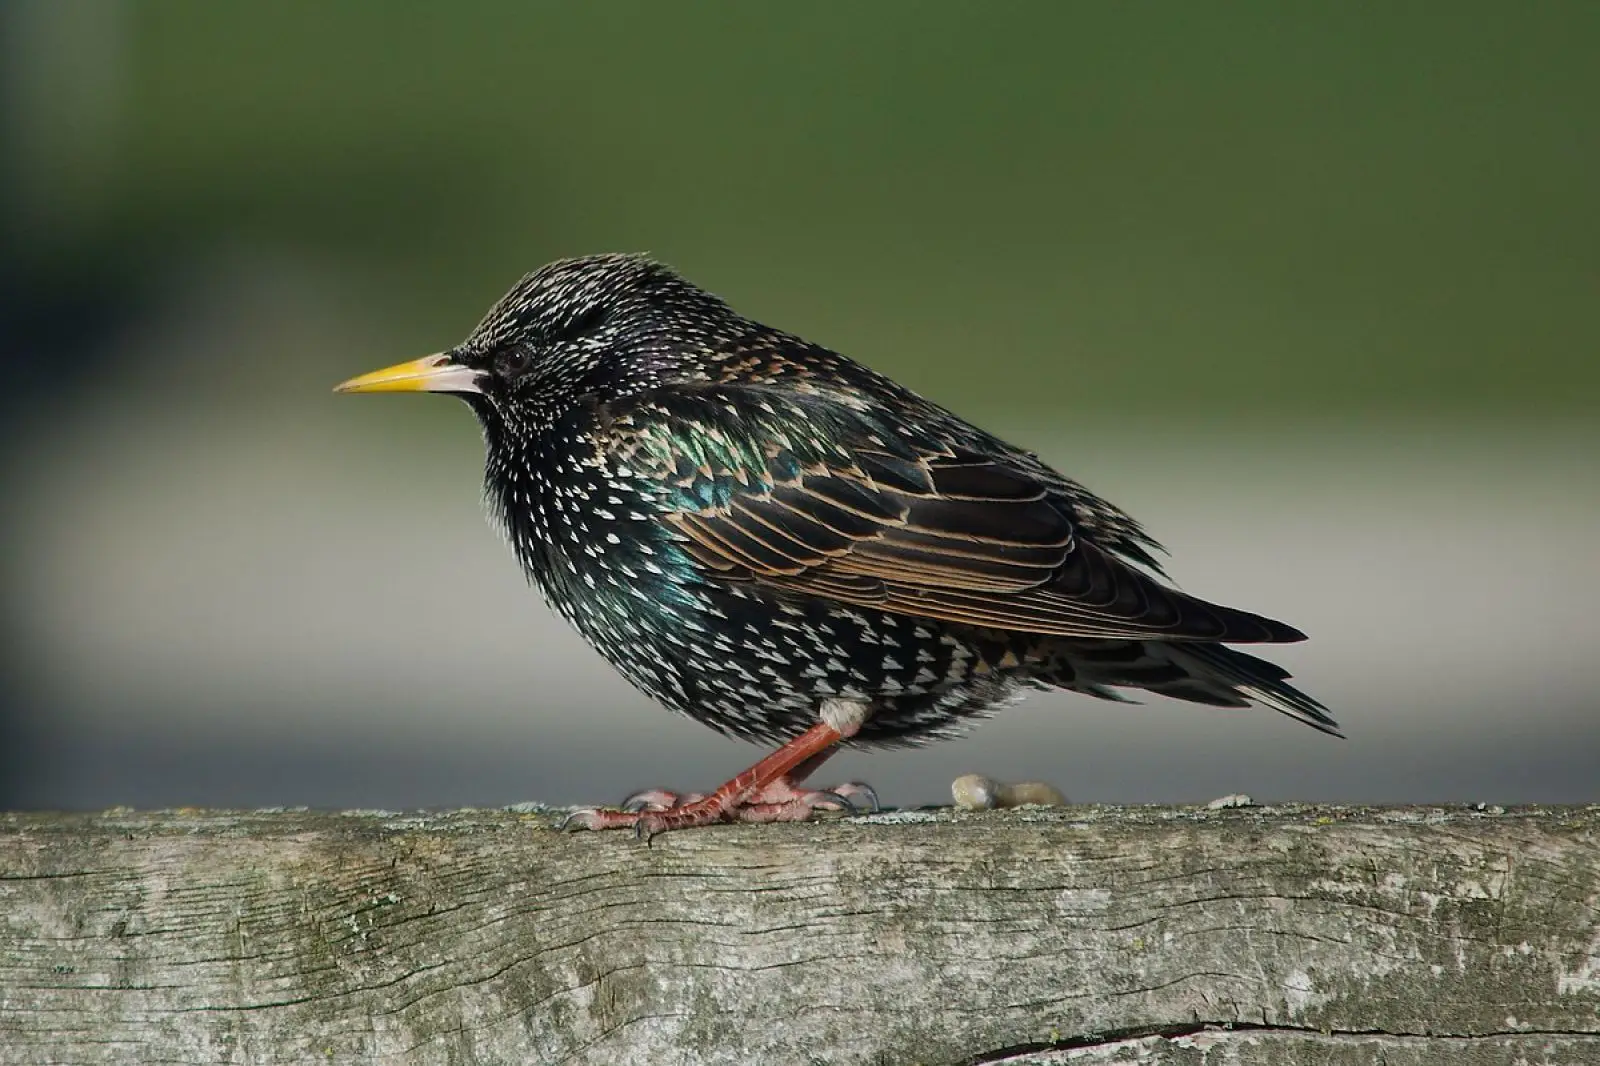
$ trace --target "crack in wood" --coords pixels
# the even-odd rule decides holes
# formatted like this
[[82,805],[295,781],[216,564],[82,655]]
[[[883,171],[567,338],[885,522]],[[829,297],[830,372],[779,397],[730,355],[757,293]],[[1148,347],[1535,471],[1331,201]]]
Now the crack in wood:
[[1058,1040],[1018,1045],[978,1054],[960,1061],[956,1066],[1004,1066],[1041,1053],[1113,1048],[1154,1038],[1171,1041],[1204,1036],[1225,1039],[1233,1035],[1259,1034],[1304,1036],[1326,1041],[1382,1039],[1386,1041],[1418,1041],[1433,1045],[1453,1043],[1470,1044],[1509,1038],[1530,1040],[1575,1038],[1600,1048],[1600,1032],[1579,1030],[1502,1030],[1477,1033],[1423,1033],[1378,1029],[1340,1030],[1278,1024],[1259,1024],[1206,1021],[1181,1024],[1134,1026],[1114,1030],[1065,1036]]

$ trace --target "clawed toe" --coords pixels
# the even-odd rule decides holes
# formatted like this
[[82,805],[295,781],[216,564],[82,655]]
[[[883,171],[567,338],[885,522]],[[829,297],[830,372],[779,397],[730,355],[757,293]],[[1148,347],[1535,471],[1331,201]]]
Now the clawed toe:
[[608,812],[592,808],[574,810],[568,813],[555,827],[557,832],[568,833],[583,830],[597,830],[610,827],[605,817]]
[[681,794],[662,789],[644,789],[631,794],[622,801],[620,809],[629,813],[666,811],[696,803],[705,797],[700,793]]
[[851,814],[878,811],[878,800],[875,791],[870,786],[857,782],[846,783],[827,789],[804,789],[785,779],[779,779],[744,796],[742,806],[779,806],[799,809],[836,810]]
[[797,789],[787,782],[779,782],[748,795],[729,813],[735,821],[761,823],[806,821],[819,812],[837,812],[848,815],[877,811],[877,796],[869,786],[853,783],[820,790]]
[[877,813],[881,808],[877,792],[869,785],[862,782],[848,782],[829,790],[833,794],[843,797],[847,800],[851,811],[859,813]]
[[[637,838],[647,841],[656,834],[668,830],[695,827],[733,819],[726,805],[695,794],[681,796],[650,790],[630,796],[624,800],[624,809],[580,809],[569,812],[555,827],[557,831],[632,829]],[[663,797],[670,797],[672,801],[668,806]]]
[[[556,827],[557,831],[568,833],[583,830],[593,830],[632,829],[637,839],[648,843],[651,837],[667,828],[679,827],[665,812],[637,810],[626,811],[597,809],[582,809],[570,812]],[[691,823],[680,814],[679,819],[686,825]]]
[[619,806],[623,812],[638,812],[648,810],[665,810],[675,805],[678,801],[677,794],[662,789],[645,789],[633,793],[623,799]]
[[847,797],[833,790],[817,790],[803,797],[799,802],[803,803],[815,810],[834,810],[849,813],[856,809]]

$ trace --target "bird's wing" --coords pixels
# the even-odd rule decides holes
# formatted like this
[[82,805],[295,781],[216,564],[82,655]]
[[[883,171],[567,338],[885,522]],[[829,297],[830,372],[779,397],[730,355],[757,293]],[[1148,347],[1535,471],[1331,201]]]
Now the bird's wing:
[[663,486],[662,518],[711,580],[757,583],[778,590],[958,624],[1063,636],[1250,642],[1297,640],[1304,636],[1279,622],[1205,602],[1164,586],[1085,536],[1051,485],[1021,461],[912,437],[848,408],[828,408],[809,401],[795,408],[748,403],[677,404],[623,417],[617,429],[629,462]]

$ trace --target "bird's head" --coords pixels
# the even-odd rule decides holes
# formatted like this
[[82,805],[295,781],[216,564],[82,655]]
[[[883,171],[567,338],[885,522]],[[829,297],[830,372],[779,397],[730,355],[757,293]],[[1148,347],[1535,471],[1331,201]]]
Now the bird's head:
[[724,303],[647,258],[631,255],[599,255],[553,262],[526,276],[495,304],[464,342],[446,351],[358,376],[335,387],[338,392],[426,391],[454,394],[468,401],[488,429],[526,432],[548,426],[580,402],[608,400],[692,377],[697,357],[712,348],[718,335],[740,321]]

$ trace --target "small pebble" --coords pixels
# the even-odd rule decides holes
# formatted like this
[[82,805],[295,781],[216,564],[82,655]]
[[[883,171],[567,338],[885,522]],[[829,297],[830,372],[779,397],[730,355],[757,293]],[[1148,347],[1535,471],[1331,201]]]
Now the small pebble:
[[981,810],[1009,808],[1025,805],[1061,806],[1068,802],[1061,792],[1047,783],[1032,781],[1010,783],[1002,782],[977,774],[967,774],[956,779],[951,786],[952,795],[956,806],[969,810]]
[[1206,810],[1217,810],[1250,807],[1255,805],[1252,799],[1248,794],[1239,793],[1224,796],[1213,800],[1206,804]]

